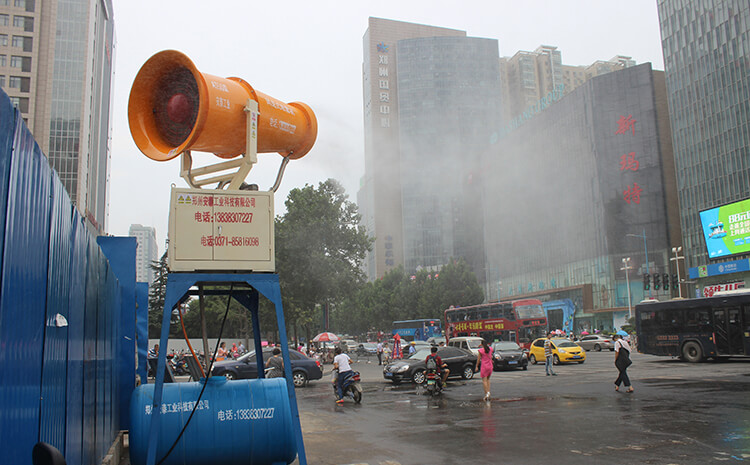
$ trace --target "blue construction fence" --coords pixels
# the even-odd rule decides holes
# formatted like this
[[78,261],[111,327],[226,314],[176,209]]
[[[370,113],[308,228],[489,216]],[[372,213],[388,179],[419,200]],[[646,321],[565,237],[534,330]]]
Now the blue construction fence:
[[[136,345],[146,345],[147,341],[136,341],[137,299],[143,306],[143,287],[136,291],[135,274],[136,238],[98,237],[87,228],[84,220],[74,207],[63,185],[6,94],[0,91],[0,372],[0,464],[31,464],[32,447],[41,440],[60,449],[69,464],[100,464],[120,430],[128,428],[128,403],[136,382]],[[141,320],[148,308],[140,308]]]

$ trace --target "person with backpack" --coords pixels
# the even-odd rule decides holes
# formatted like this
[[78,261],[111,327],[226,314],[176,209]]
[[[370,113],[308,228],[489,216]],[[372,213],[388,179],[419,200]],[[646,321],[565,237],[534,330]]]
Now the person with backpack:
[[428,370],[434,369],[441,378],[442,386],[445,386],[450,371],[447,367],[447,364],[442,361],[441,357],[437,355],[438,348],[434,345],[431,349],[431,354],[427,356],[425,360],[426,368]]
[[626,388],[626,392],[631,394],[634,390],[627,374],[627,369],[632,363],[630,356],[631,349],[629,343],[616,333],[614,336],[615,342],[614,348],[615,354],[615,365],[619,371],[619,375],[615,382],[615,391],[619,391],[620,384],[624,384]]

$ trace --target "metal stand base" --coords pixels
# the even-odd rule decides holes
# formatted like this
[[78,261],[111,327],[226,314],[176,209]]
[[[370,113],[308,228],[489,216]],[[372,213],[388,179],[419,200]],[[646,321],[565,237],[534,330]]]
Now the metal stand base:
[[[198,291],[191,291],[192,286],[203,285],[235,285],[231,296],[251,312],[256,354],[262,354],[259,317],[258,313],[259,293],[270,300],[275,306],[290,407],[295,430],[299,464],[307,465],[295,390],[293,382],[290,357],[279,283],[277,274],[250,273],[246,274],[220,273],[168,273],[160,342],[160,349],[157,368],[146,465],[155,465],[158,440],[160,428],[160,407],[162,398],[168,339],[172,310]],[[259,378],[264,378],[263,356],[256,356]],[[229,291],[220,291],[226,295]]]

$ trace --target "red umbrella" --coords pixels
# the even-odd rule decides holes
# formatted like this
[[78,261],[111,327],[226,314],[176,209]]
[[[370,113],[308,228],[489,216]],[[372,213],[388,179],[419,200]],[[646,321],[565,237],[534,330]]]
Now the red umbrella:
[[335,342],[339,341],[339,337],[334,334],[329,332],[324,332],[317,335],[313,338],[313,342]]
[[589,332],[584,330],[584,331],[581,332],[581,335],[588,335],[589,333]]

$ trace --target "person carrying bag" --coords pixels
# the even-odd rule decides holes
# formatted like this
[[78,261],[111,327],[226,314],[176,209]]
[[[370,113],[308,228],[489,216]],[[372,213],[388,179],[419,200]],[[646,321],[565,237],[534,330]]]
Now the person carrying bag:
[[621,338],[621,336],[616,334],[614,337],[615,341],[615,345],[614,349],[615,353],[615,365],[619,372],[619,375],[615,381],[615,391],[619,391],[620,384],[624,384],[627,393],[632,393],[634,390],[627,374],[627,369],[632,363],[630,356],[631,348],[627,341]]

